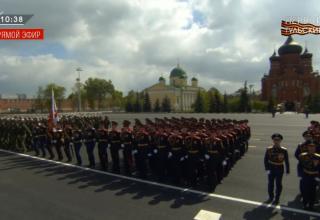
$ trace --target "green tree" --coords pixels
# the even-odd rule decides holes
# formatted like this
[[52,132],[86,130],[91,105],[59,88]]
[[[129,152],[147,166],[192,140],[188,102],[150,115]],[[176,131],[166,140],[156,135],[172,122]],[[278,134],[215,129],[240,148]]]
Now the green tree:
[[42,113],[45,109],[46,111],[46,101],[44,95],[44,91],[43,87],[39,86],[36,94],[36,98],[34,102],[34,109],[41,112]]
[[198,113],[204,112],[205,110],[205,101],[203,95],[202,93],[201,95],[200,89],[197,94],[197,95],[194,105],[194,111]]
[[136,95],[134,91],[132,90],[131,89],[128,93],[128,94],[125,98],[125,110],[128,112],[132,112],[134,111],[134,107],[135,95]]
[[320,95],[318,94],[317,94],[313,96],[312,99],[309,109],[312,111],[310,112],[316,113],[320,112]]
[[229,112],[228,99],[228,97],[225,91],[223,98],[222,112],[223,111],[225,113]]
[[103,107],[103,100],[105,100],[107,95],[111,95],[115,90],[113,85],[111,81],[109,79],[108,81],[104,79],[96,78],[88,78],[85,82],[84,87],[86,91],[88,103],[91,109],[95,109],[96,107],[95,103],[98,103],[98,107],[99,109]]
[[134,112],[141,112],[142,111],[140,99],[139,93],[136,93],[135,100],[133,108]]
[[162,101],[162,106],[161,108],[163,112],[171,112],[171,103],[170,99],[166,96],[165,97]]
[[251,110],[250,99],[248,94],[247,83],[245,80],[244,88],[242,90],[241,88],[240,97],[239,108],[239,112],[250,112]]
[[150,112],[151,110],[151,103],[150,98],[148,92],[145,92],[143,102],[143,111],[146,112]]
[[65,95],[65,93],[66,89],[62,86],[57,85],[57,84],[52,83],[47,85],[46,86],[44,90],[42,90],[43,93],[42,98],[43,96],[46,104],[47,109],[49,110],[51,109],[51,105],[52,89],[54,92],[55,102],[56,102],[58,110],[61,109],[61,104],[64,99]]
[[270,97],[268,101],[267,107],[267,111],[271,113],[271,112],[275,110],[275,103],[273,97]]
[[156,112],[160,112],[161,110],[160,103],[159,99],[156,99],[155,106],[154,105],[154,110],[152,111]]

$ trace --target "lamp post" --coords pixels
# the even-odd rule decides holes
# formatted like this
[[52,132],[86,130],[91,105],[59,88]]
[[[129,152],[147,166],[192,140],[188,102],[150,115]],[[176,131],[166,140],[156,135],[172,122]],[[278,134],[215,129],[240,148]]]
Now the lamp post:
[[78,91],[78,112],[81,112],[81,85],[80,76],[80,72],[83,71],[79,66],[76,70],[78,73],[78,78],[76,79],[77,83]]

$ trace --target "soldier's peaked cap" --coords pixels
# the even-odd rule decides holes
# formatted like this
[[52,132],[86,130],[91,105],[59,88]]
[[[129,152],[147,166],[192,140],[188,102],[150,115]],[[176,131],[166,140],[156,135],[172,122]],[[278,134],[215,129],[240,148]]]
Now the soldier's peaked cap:
[[278,133],[274,133],[271,137],[273,139],[277,139],[278,138],[282,140],[283,138],[283,136],[282,135]]
[[126,120],[123,121],[123,126],[128,126],[132,123],[130,121]]
[[311,136],[311,135],[310,131],[304,131],[302,135],[303,137],[307,136]]

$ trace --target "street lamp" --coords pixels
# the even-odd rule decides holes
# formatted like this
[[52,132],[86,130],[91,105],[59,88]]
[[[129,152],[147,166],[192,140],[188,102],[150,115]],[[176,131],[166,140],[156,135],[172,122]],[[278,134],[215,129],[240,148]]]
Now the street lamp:
[[79,66],[76,70],[78,73],[78,78],[76,79],[77,83],[78,91],[78,112],[81,112],[81,85],[80,76],[80,72],[83,71]]

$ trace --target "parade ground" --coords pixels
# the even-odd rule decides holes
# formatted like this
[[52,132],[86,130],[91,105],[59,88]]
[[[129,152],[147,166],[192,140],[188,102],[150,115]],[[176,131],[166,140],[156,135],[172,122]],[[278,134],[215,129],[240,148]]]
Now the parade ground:
[[[320,208],[317,203],[315,212],[303,210],[299,195],[299,181],[296,170],[297,162],[293,155],[298,143],[302,141],[302,132],[306,130],[311,120],[320,120],[320,115],[310,115],[307,120],[303,114],[290,113],[278,114],[274,118],[269,114],[171,114],[108,114],[109,119],[121,122],[125,119],[129,120],[159,117],[180,117],[248,119],[252,134],[248,151],[243,158],[239,160],[228,175],[213,193],[203,191],[199,189],[190,189],[156,182],[151,179],[143,180],[91,169],[74,165],[75,161],[71,164],[34,157],[34,153],[20,154],[0,150],[0,171],[1,175],[0,184],[0,219],[20,220],[24,219],[41,220],[46,219],[73,220],[86,220],[101,219],[108,220],[119,219],[123,220],[142,219],[162,220],[169,219],[181,219],[185,220],[200,219],[221,219],[225,220],[244,219],[256,220],[271,219],[297,219],[301,220],[320,219]],[[279,132],[284,136],[283,145],[288,148],[291,172],[283,177],[283,192],[278,206],[264,204],[267,199],[267,175],[264,169],[263,160],[266,147],[272,143],[270,137],[274,132]],[[87,158],[83,149],[83,158]]]

